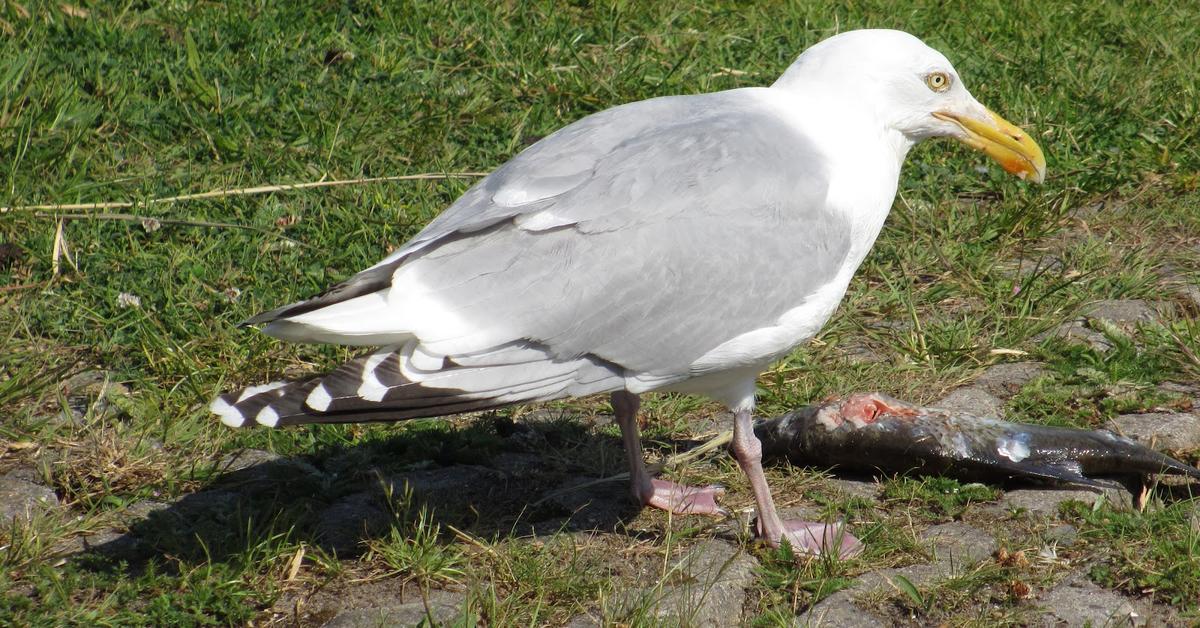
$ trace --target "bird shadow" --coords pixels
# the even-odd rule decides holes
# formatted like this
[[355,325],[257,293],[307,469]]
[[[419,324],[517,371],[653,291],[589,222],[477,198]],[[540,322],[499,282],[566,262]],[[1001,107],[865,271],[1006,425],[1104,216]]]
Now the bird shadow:
[[328,445],[307,456],[285,457],[253,449],[223,459],[201,490],[167,503],[142,502],[131,508],[122,532],[84,545],[91,569],[141,571],[150,563],[241,561],[281,539],[319,549],[339,558],[355,557],[395,529],[408,530],[423,517],[446,530],[452,527],[482,539],[537,536],[580,530],[626,533],[625,524],[641,510],[630,498],[625,480],[601,480],[625,469],[620,439],[562,415],[515,423],[504,416],[485,417],[464,428],[432,431],[406,430],[386,438],[353,445]]
[[[245,560],[280,540],[319,549],[336,558],[355,557],[395,530],[412,530],[422,519],[449,531],[450,527],[482,539],[549,536],[564,531],[600,531],[642,538],[646,533],[626,526],[642,509],[629,498],[626,480],[603,480],[626,469],[620,438],[561,413],[515,422],[505,416],[486,416],[460,429],[404,430],[389,437],[351,445],[327,445],[306,456],[285,457],[258,450],[246,450],[223,459],[202,489],[168,503],[144,502],[131,507],[122,532],[84,543],[84,554],[92,569],[140,571],[153,562],[159,569],[177,569],[179,564]],[[1191,498],[1191,487],[1156,486],[1152,492],[1168,501]],[[870,481],[878,474],[838,469],[837,477]],[[999,483],[1006,488],[1037,488],[1038,484],[1012,480]],[[682,440],[664,444],[682,450],[700,443]]]

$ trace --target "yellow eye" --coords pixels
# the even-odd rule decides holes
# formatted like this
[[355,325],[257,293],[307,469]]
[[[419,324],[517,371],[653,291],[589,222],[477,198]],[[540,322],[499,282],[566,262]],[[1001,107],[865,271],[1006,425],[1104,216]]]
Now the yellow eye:
[[950,85],[950,79],[949,75],[943,72],[934,72],[929,74],[925,77],[925,81],[928,87],[932,90],[938,92],[946,91]]

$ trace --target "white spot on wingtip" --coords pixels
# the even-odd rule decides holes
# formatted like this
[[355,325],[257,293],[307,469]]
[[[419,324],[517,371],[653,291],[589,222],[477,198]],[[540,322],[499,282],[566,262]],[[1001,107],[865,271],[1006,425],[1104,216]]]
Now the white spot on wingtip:
[[389,389],[380,382],[375,374],[375,369],[385,360],[394,353],[391,352],[382,352],[370,355],[364,364],[363,377],[363,382],[355,393],[362,399],[373,402],[380,402]]
[[245,424],[246,420],[241,412],[222,398],[218,397],[210,404],[210,411],[217,415],[220,419],[221,423],[229,427],[236,428],[241,427]]
[[367,401],[376,402],[380,402],[389,389],[381,384],[373,375],[357,390],[358,396]]
[[271,406],[265,406],[258,414],[255,419],[257,423],[266,427],[275,427],[278,423],[279,419],[278,415]]
[[239,403],[251,397],[260,393],[278,389],[287,384],[287,382],[273,382],[266,384],[247,387],[241,392],[235,403]]
[[324,384],[320,384],[312,390],[306,399],[305,404],[310,408],[319,412],[323,412],[327,410],[332,402],[332,397],[325,388]]

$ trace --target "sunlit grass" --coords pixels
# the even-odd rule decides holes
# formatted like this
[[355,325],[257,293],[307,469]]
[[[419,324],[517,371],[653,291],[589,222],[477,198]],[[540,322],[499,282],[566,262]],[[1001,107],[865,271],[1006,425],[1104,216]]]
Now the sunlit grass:
[[[1200,39],[1193,34],[1200,12],[1191,5],[887,2],[853,3],[351,3],[3,3],[0,17],[0,206],[130,201],[121,212],[162,222],[88,216],[62,222],[70,259],[53,255],[60,211],[0,212],[0,239],[21,252],[0,261],[0,473],[22,464],[40,467],[70,509],[0,533],[0,624],[244,624],[270,615],[283,587],[320,587],[370,574],[465,586],[471,607],[495,625],[558,624],[583,611],[612,609],[612,621],[650,621],[612,605],[618,587],[656,585],[633,578],[633,567],[666,565],[683,546],[714,533],[711,524],[643,514],[632,532],[595,544],[542,540],[475,530],[452,533],[440,517],[414,506],[380,537],[367,561],[340,559],[308,547],[315,512],[369,482],[375,471],[484,463],[505,450],[504,426],[486,420],[232,432],[214,423],[204,406],[216,391],[330,367],[351,353],[344,348],[286,345],[233,325],[253,313],[308,296],[382,257],[462,193],[471,180],[409,181],[147,205],[147,199],[256,185],[432,172],[490,171],[535,139],[589,113],[640,98],[769,84],[804,47],[848,27],[894,27],[911,31],[947,53],[979,100],[1033,132],[1049,157],[1049,178],[1040,188],[1019,183],[948,141],[923,145],[910,156],[892,216],[839,311],[817,339],[774,366],[760,381],[761,410],[771,415],[828,395],[878,389],[915,402],[933,401],[1001,359],[1042,360],[1049,369],[1007,405],[1010,419],[1092,427],[1115,415],[1187,402],[1158,385],[1200,378],[1198,306],[1160,282],[1169,269],[1181,284],[1199,279]],[[966,516],[996,499],[995,489],[935,480],[888,479],[881,501],[833,498],[819,475],[788,467],[768,470],[780,494],[846,515],[869,549],[859,561],[797,564],[768,550],[752,548],[762,567],[747,606],[748,620],[779,626],[867,570],[923,560],[911,525]],[[132,502],[183,497],[216,482],[215,460],[243,446],[329,463],[325,479],[297,476],[177,535],[176,521],[150,518],[140,531],[155,552],[141,564],[59,561],[57,544],[108,526]],[[1170,509],[1150,516],[1076,513],[1100,565],[1092,577],[1131,593],[1157,588],[1156,600],[1195,610],[1196,570],[1188,571],[1192,524]],[[553,403],[556,417],[527,434],[553,476],[617,473],[624,465],[613,427],[584,428],[581,421],[607,413],[605,399]],[[1029,574],[1003,565],[888,599],[888,607],[949,623],[1020,620],[1007,582]],[[1114,297],[1170,301],[1176,316],[1129,332],[1100,329],[1113,347],[1102,352],[1041,337],[1092,301]],[[721,408],[693,397],[664,396],[646,401],[648,449],[655,457],[673,452]],[[690,480],[728,483],[727,505],[752,503],[735,464],[718,458],[677,471]],[[102,371],[124,390],[86,394],[63,391],[61,381],[86,370]],[[968,603],[976,594],[1003,608],[999,619],[977,616]],[[81,421],[70,421],[69,398],[86,400]],[[239,225],[244,228],[169,224],[166,219]],[[300,576],[281,586],[298,551]],[[1159,546],[1137,546],[1139,533],[1153,534]],[[778,273],[786,277],[798,260],[780,260]]]

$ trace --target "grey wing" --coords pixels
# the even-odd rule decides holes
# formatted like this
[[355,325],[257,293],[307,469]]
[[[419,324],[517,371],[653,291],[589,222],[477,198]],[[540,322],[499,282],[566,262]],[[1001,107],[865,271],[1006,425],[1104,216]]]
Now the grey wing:
[[651,100],[607,111],[564,129],[518,156],[475,187],[396,255],[371,269],[387,279],[377,290],[283,316],[264,331],[283,337],[363,344],[419,341],[417,352],[427,363],[489,351],[516,342],[538,347],[549,360],[564,362],[583,358],[624,373],[685,374],[696,359],[736,336],[775,325],[786,311],[801,305],[837,276],[848,252],[850,228],[843,217],[825,208],[827,174],[815,149],[790,126],[737,91],[718,94]]
[[559,202],[557,198],[584,185],[595,175],[599,163],[624,143],[661,124],[666,117],[694,116],[702,112],[702,108],[691,105],[689,97],[663,97],[619,106],[590,115],[544,138],[501,166],[457,200],[411,240],[380,264],[406,257],[432,243],[451,235],[476,232],[520,215],[537,213]]
[[636,137],[666,119],[675,118],[682,123],[687,115],[701,115],[706,107],[693,105],[688,97],[662,97],[615,107],[587,116],[544,138],[498,168],[472,187],[408,242],[375,265],[329,288],[318,296],[257,315],[242,322],[241,326],[261,324],[311,311],[384,289],[391,283],[391,275],[401,263],[432,244],[468,235],[511,220],[516,216],[538,212],[554,204],[557,197],[586,183],[593,174],[598,162],[631,137]]

